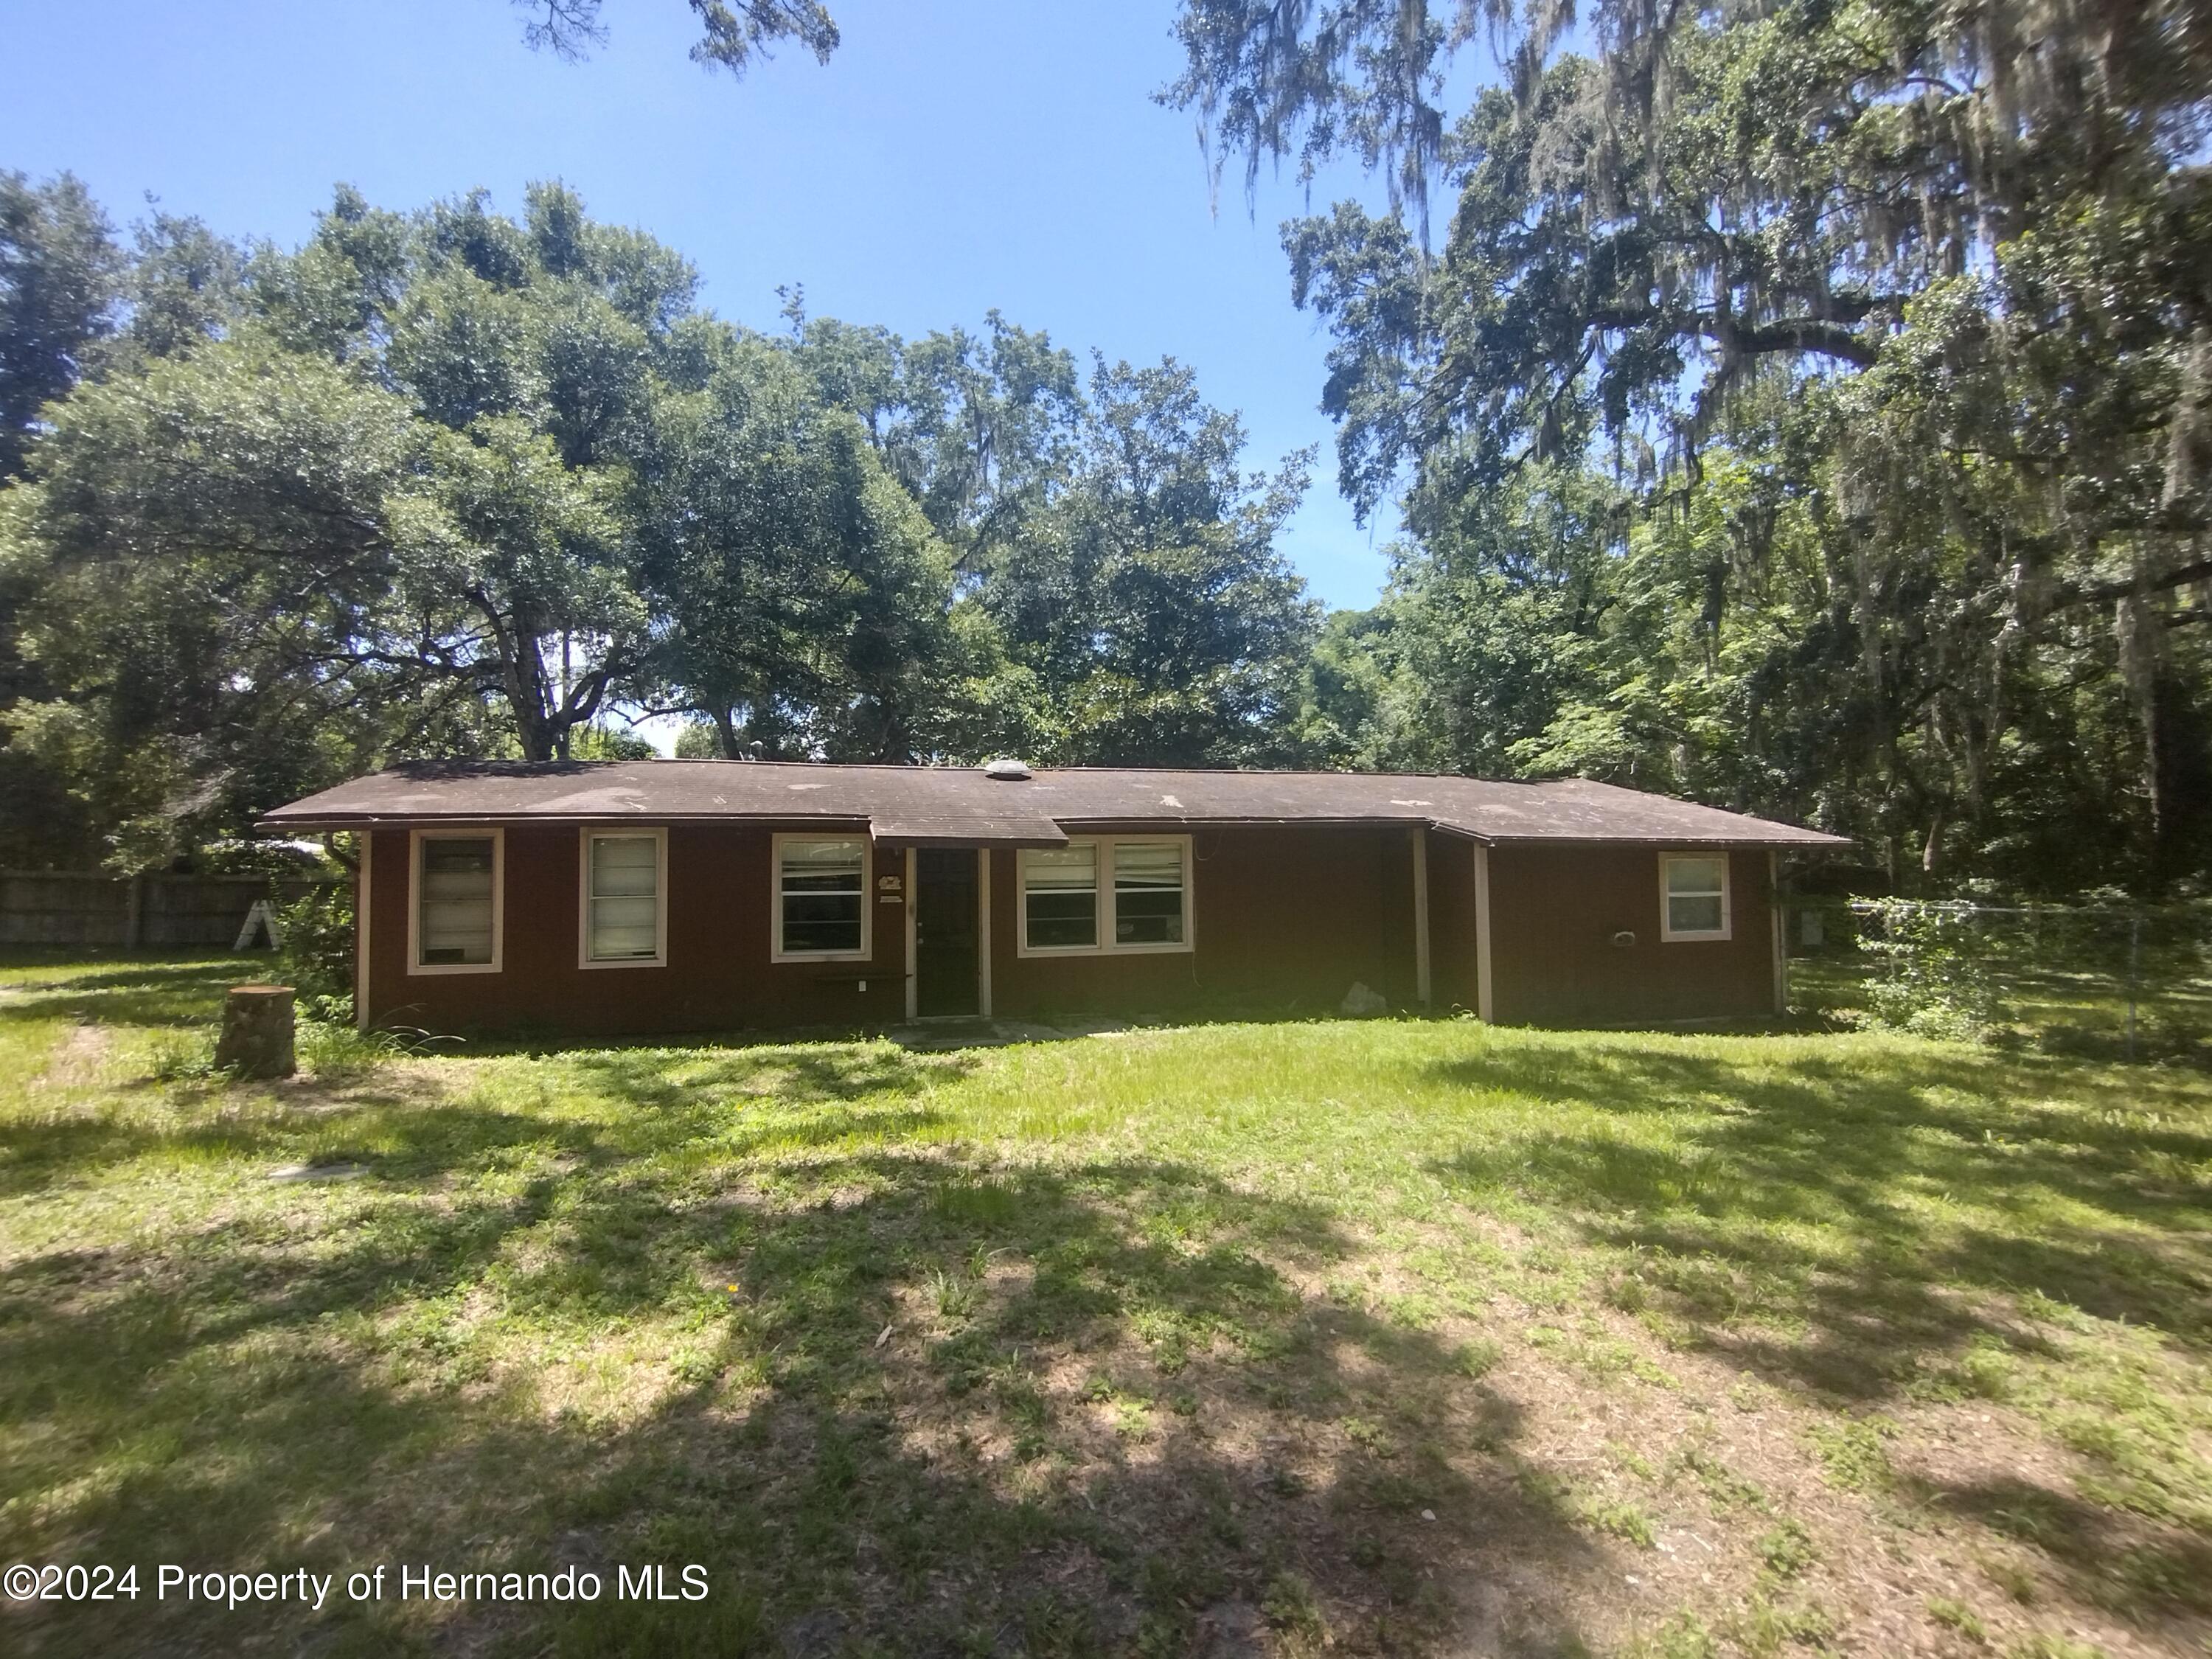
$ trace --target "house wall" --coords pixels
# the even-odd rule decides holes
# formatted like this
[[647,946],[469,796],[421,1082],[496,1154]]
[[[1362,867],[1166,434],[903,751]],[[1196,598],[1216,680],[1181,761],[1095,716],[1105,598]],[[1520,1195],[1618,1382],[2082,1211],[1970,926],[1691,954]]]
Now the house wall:
[[1026,957],[1018,952],[1020,911],[1014,854],[999,851],[992,858],[991,950],[994,1014],[1038,1019],[1096,1014],[1140,1016],[1246,1012],[1334,1012],[1356,981],[1402,1006],[1415,994],[1411,837],[1407,829],[1271,825],[1196,829],[1192,835],[1191,921],[1194,949],[1188,952]]
[[1431,1007],[1438,1012],[1478,1010],[1477,922],[1474,873],[1474,844],[1463,837],[1428,830],[1426,865],[1431,918]]
[[[505,827],[501,965],[497,973],[409,974],[406,957],[411,840],[406,829],[380,830],[370,836],[367,1018],[375,1024],[589,1035],[896,1023],[905,1013],[906,894],[883,902],[875,878],[905,873],[902,849],[877,847],[872,854],[872,950],[866,963],[779,963],[770,961],[772,827],[670,826],[667,966],[580,968],[579,835],[575,825]],[[991,963],[994,1012],[1007,1018],[1334,1010],[1356,980],[1402,1006],[1414,1000],[1411,840],[1407,830],[1267,826],[1196,830],[1193,836],[1192,952],[1026,958],[1017,949],[1019,908],[1014,854],[1001,848],[992,855]]]
[[[903,860],[876,852],[870,869],[871,955],[866,962],[775,963],[770,960],[772,826],[671,825],[668,830],[667,965],[580,967],[580,830],[574,825],[505,827],[502,963],[500,972],[411,975],[406,969],[410,835],[402,828],[373,835],[370,1018],[374,1023],[445,1031],[475,1029],[602,1035],[821,1024],[881,1025],[904,1017],[905,905],[878,902],[873,878],[903,872]],[[818,824],[781,827],[825,834]]]
[[[579,830],[571,825],[505,827],[501,969],[497,973],[408,973],[410,835],[399,828],[369,836],[366,1017],[377,1024],[585,1036],[896,1024],[906,1009],[906,892],[886,902],[877,878],[905,874],[903,849],[874,848],[870,868],[871,952],[865,962],[777,963],[771,961],[771,836],[778,828],[822,834],[821,825],[669,826],[666,966],[580,967]],[[994,1014],[1020,1019],[1334,1011],[1354,981],[1404,1007],[1415,1001],[1413,835],[1406,827],[1225,826],[1193,831],[1192,951],[1024,957],[1018,949],[1020,909],[1014,854],[1000,848],[991,856],[990,970]],[[1499,847],[1490,851],[1494,1018],[1505,1023],[1599,1024],[1765,1013],[1771,1010],[1772,972],[1767,855],[1760,850],[1731,857],[1731,939],[1661,944],[1658,853],[1647,848]],[[1425,832],[1433,1008],[1477,1007],[1474,848],[1463,838]],[[1632,947],[1609,942],[1622,929],[1636,933]]]
[[[1764,1015],[1775,1012],[1770,862],[1765,850],[1739,850],[1730,854],[1730,938],[1723,941],[1662,941],[1661,849],[1644,848],[1498,846],[1489,852],[1492,930],[1493,1018],[1501,1024],[1591,1024]],[[1633,932],[1633,945],[1614,945],[1613,934]]]

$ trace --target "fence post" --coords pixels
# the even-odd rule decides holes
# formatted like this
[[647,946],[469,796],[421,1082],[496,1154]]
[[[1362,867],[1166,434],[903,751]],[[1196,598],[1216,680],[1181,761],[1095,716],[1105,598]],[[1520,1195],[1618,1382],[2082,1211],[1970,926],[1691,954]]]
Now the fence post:
[[2136,1058],[2136,1003],[2140,946],[2141,912],[2130,911],[2126,993],[2127,997],[2125,1053],[2127,1060],[2131,1062]]
[[136,872],[131,876],[128,890],[125,945],[127,949],[136,950],[143,946],[146,883],[144,872]]

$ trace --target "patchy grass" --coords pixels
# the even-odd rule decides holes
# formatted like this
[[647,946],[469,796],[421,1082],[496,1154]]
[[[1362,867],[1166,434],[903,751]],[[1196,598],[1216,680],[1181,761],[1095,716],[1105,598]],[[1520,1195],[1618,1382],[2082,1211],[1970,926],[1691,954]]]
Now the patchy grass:
[[[275,1087],[235,1085],[196,1065],[222,988],[255,966],[219,958],[0,968],[0,1559],[345,1572],[411,1562],[458,1572],[704,1565],[705,1602],[289,1604],[230,1614],[165,1602],[0,1605],[0,1647],[51,1656],[126,1652],[601,1654],[1093,1653],[2202,1654],[2212,1635],[2212,1080],[2197,1072],[1871,1037],[1543,1034],[1417,1022],[1221,1026],[924,1054],[884,1042],[414,1054],[311,1033],[308,1076]],[[357,1179],[270,1180],[280,1168],[344,1164]]]

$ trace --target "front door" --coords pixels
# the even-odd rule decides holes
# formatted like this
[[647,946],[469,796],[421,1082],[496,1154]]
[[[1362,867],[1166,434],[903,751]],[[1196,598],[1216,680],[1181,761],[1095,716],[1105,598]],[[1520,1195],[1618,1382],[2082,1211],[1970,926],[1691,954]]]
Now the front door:
[[916,1010],[921,1017],[971,1016],[979,1013],[978,854],[974,849],[917,849],[915,907],[916,970]]

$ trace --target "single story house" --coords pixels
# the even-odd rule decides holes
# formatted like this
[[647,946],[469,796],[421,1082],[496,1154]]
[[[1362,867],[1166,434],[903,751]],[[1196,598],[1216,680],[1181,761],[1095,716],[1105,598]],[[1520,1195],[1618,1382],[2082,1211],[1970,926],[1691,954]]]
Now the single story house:
[[360,779],[270,812],[270,832],[351,831],[359,848],[356,1011],[364,1024],[617,1035],[828,1024],[878,1025],[939,1015],[1034,1018],[1338,1009],[1356,984],[1394,1007],[1462,1008],[1506,1023],[1610,1024],[1770,1014],[1784,994],[1776,855],[1844,845],[1828,835],[1603,784],[1348,773],[889,766],[664,760],[602,763],[422,762]]

